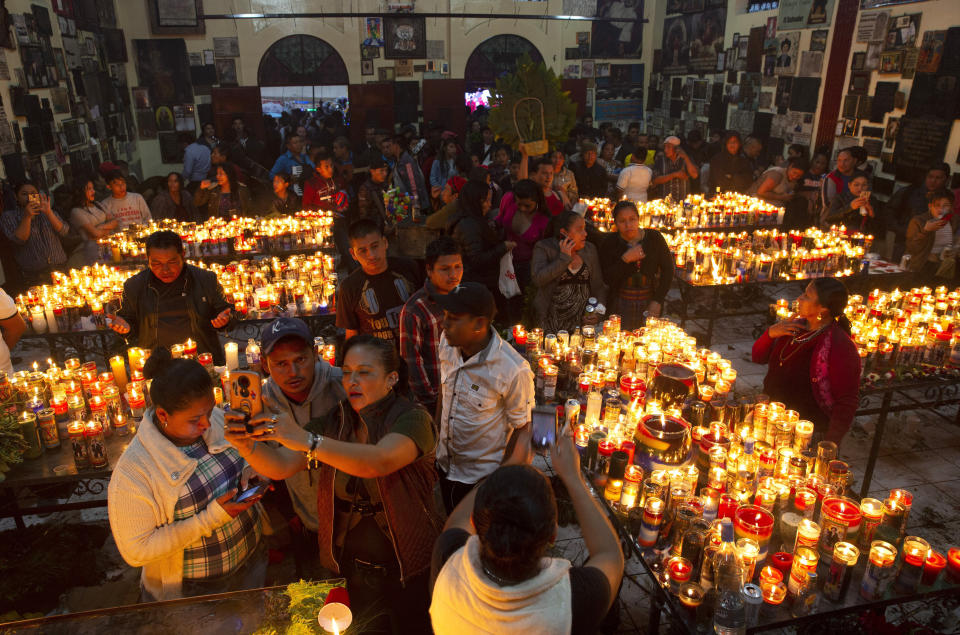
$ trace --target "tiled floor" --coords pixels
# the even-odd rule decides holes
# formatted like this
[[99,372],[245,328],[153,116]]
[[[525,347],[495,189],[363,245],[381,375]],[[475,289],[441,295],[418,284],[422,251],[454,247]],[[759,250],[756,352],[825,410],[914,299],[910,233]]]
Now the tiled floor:
[[[942,409],[950,417],[950,423],[930,412],[918,411],[891,416],[888,420],[870,491],[871,497],[884,498],[891,488],[905,487],[915,495],[908,527],[910,533],[922,536],[941,551],[960,544],[960,428],[953,421],[957,407]],[[713,348],[732,361],[738,372],[737,390],[744,394],[759,393],[766,368],[749,362],[752,332],[756,319],[743,318],[720,322],[715,332]],[[649,595],[641,586],[650,584],[637,560],[631,557],[626,566],[626,574],[618,600],[620,625],[610,631],[618,633],[646,632],[650,608]],[[136,575],[119,560],[112,542],[108,540],[103,556],[116,565],[112,591],[76,589],[62,599],[62,609],[74,611],[101,605],[111,598],[128,599],[135,596]],[[855,475],[854,491],[858,492],[872,441],[875,418],[867,417],[856,420],[854,429],[842,445],[839,456],[850,463]],[[577,526],[560,528],[556,550],[576,563],[584,562],[587,554]],[[106,522],[105,510],[100,509],[56,515],[57,523],[69,519],[91,522]],[[12,528],[12,522],[8,519],[0,521],[0,530]],[[54,522],[54,516],[43,519],[32,518],[31,522]],[[960,632],[960,615],[956,615],[956,632]],[[669,625],[663,624],[660,629],[665,632]]]

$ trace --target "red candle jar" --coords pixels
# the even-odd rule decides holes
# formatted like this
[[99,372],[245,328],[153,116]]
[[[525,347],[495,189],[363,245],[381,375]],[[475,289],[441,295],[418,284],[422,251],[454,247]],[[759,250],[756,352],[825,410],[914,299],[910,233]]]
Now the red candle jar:
[[785,552],[777,552],[771,555],[770,560],[771,566],[778,570],[783,578],[789,575],[793,560],[793,555]]
[[819,543],[819,549],[822,557],[826,560],[832,559],[833,550],[836,542],[841,541],[856,542],[855,538],[860,528],[861,520],[860,505],[851,498],[833,496],[824,498],[821,513],[821,531]]
[[635,452],[635,444],[633,441],[625,440],[620,443],[619,450],[626,452],[628,456],[627,463],[628,466],[632,465]]
[[638,395],[643,396],[646,387],[642,379],[633,372],[629,372],[620,377],[619,384],[619,388],[622,400],[627,401],[633,401]]
[[685,558],[677,556],[670,558],[667,564],[667,569],[669,576],[671,592],[678,593],[680,586],[689,581],[693,570],[692,562]]
[[774,525],[774,517],[767,509],[754,505],[745,505],[738,508],[734,515],[734,526],[737,538],[750,538],[757,541],[759,546],[758,561],[762,561],[767,556],[768,548]]
[[948,573],[954,582],[960,582],[960,548],[955,547],[950,549],[949,548],[947,567]]
[[932,586],[936,581],[947,564],[947,559],[940,553],[931,549],[928,554],[925,561],[921,580],[921,584],[928,586]]
[[731,495],[725,493],[721,495],[719,504],[717,519],[727,518],[733,521],[738,505],[736,498]]
[[761,586],[763,583],[776,584],[783,581],[783,572],[779,569],[773,566],[768,565],[763,568],[760,573],[760,578]]

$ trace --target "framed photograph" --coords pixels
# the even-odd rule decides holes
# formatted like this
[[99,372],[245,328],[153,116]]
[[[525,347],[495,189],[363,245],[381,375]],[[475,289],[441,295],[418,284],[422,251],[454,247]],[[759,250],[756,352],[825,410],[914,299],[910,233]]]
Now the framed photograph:
[[849,93],[857,95],[866,95],[870,84],[870,73],[865,71],[856,71],[851,73],[849,88]]
[[442,62],[441,67],[441,71],[440,69],[441,74],[449,74],[449,63],[445,62]]
[[845,118],[842,123],[842,127],[841,136],[845,136],[852,137],[857,136],[857,131],[859,127],[859,120],[855,119]]
[[810,48],[811,51],[825,51],[826,49],[827,38],[829,33],[828,29],[813,30],[811,35]]
[[369,60],[376,59],[380,58],[381,47],[377,46],[363,45],[361,47],[361,58],[365,60]]
[[369,59],[362,59],[361,62],[361,75],[366,76],[372,76],[374,73],[373,61]]
[[716,71],[721,72],[725,70],[726,64],[726,52],[719,52],[717,55],[717,60]]
[[879,74],[899,74],[901,70],[903,56],[901,51],[888,51],[882,53],[880,57],[880,66],[878,70]]
[[239,57],[239,37],[213,37],[214,47],[214,57]]
[[215,62],[218,83],[222,86],[233,85],[238,85],[238,80],[236,66],[236,60],[233,58],[218,58]]
[[425,18],[412,15],[398,15],[384,18],[384,58],[389,59],[426,59],[426,25]]
[[851,70],[857,71],[861,71],[865,69],[866,55],[866,51],[854,53],[852,59]]
[[168,131],[173,131],[175,128],[175,121],[172,109],[168,106],[162,106],[157,108],[155,116],[156,130],[161,132]]
[[395,81],[395,71],[394,67],[381,67],[377,69],[378,71],[378,81],[384,82],[391,81]]
[[919,29],[921,14],[917,13],[900,16],[892,19],[888,22],[888,29],[884,45],[884,50],[893,50],[907,48],[916,46],[919,33]]
[[147,0],[147,4],[152,35],[160,35],[205,34],[202,0]]

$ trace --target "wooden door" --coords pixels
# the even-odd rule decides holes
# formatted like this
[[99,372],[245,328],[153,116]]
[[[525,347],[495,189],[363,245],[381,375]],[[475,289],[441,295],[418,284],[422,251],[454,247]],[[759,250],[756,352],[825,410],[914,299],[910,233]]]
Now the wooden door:
[[423,79],[422,84],[422,107],[424,124],[435,122],[443,125],[445,129],[456,133],[463,140],[466,133],[465,102],[465,83],[463,79]]
[[394,90],[392,81],[382,83],[358,84],[350,84],[348,90],[351,140],[357,145],[363,141],[366,126],[385,129],[392,133],[394,118]]
[[588,79],[577,79],[567,78],[561,80],[561,87],[563,91],[569,91],[571,100],[577,105],[577,111],[576,115],[578,118],[584,116],[588,111],[586,107],[586,91]]
[[262,116],[263,115],[260,89],[257,85],[248,87],[211,88],[211,101],[213,116],[213,121],[218,138],[228,140],[233,139],[233,133],[231,129],[233,118],[238,115],[243,117],[245,125],[250,135],[263,141],[265,133]]

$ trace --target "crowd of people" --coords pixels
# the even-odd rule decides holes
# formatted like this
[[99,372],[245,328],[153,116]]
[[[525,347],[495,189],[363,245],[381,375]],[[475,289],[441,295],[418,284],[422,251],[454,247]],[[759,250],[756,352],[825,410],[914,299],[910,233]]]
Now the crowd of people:
[[[161,178],[150,199],[129,191],[132,179],[114,166],[80,184],[69,214],[60,214],[30,182],[15,187],[16,202],[0,218],[25,284],[36,284],[71,258],[96,259],[98,239],[126,226],[159,217],[198,221],[215,216],[288,213],[301,207],[331,210],[342,276],[337,291],[336,323],[345,338],[335,367],[318,357],[309,327],[296,318],[279,318],[262,331],[263,413],[250,419],[215,407],[211,378],[197,361],[170,358],[167,348],[190,337],[220,365],[224,355],[218,332],[230,326],[231,308],[213,274],[185,263],[181,238],[162,230],[146,240],[147,266],[124,284],[122,305],[110,325],[132,345],[154,349],[146,369],[153,405],[110,479],[109,516],[118,548],[129,564],[142,567],[143,599],[162,599],[262,585],[266,562],[259,498],[235,499],[253,476],[282,483],[289,497],[297,571],[302,577],[344,576],[356,605],[381,610],[367,628],[382,632],[456,632],[480,628],[495,632],[591,632],[609,611],[621,582],[623,559],[615,531],[584,484],[570,429],[548,451],[574,507],[590,556],[581,568],[546,554],[556,534],[557,507],[551,483],[530,464],[534,375],[529,362],[496,328],[522,321],[569,335],[614,313],[628,331],[663,313],[675,271],[668,244],[658,230],[641,227],[639,202],[721,191],[750,193],[785,207],[789,227],[839,223],[878,234],[887,229],[921,280],[953,279],[952,253],[958,222],[946,164],[931,167],[923,183],[907,186],[885,204],[872,194],[859,147],[843,149],[830,171],[827,153],[792,145],[782,160],[768,160],[762,141],[733,133],[664,138],[581,122],[566,145],[538,158],[499,145],[490,129],[475,121],[466,139],[432,125],[422,139],[410,126],[393,135],[370,127],[355,148],[334,116],[319,123],[294,117],[270,139],[254,140],[238,117],[230,144],[218,143],[212,125],[186,148],[184,170]],[[815,424],[816,437],[841,442],[856,412],[860,362],[843,314],[848,294],[841,282],[828,278],[813,281],[799,299],[798,316],[769,328],[754,345],[753,361],[770,364],[764,391]],[[423,264],[390,254],[397,227],[384,210],[386,189],[399,188],[440,235],[427,246]],[[582,198],[613,198],[614,232],[597,231]],[[499,291],[500,260],[511,253],[519,295]],[[82,232],[75,256],[60,240],[73,230]],[[0,317],[5,343],[9,330],[19,326]]]

